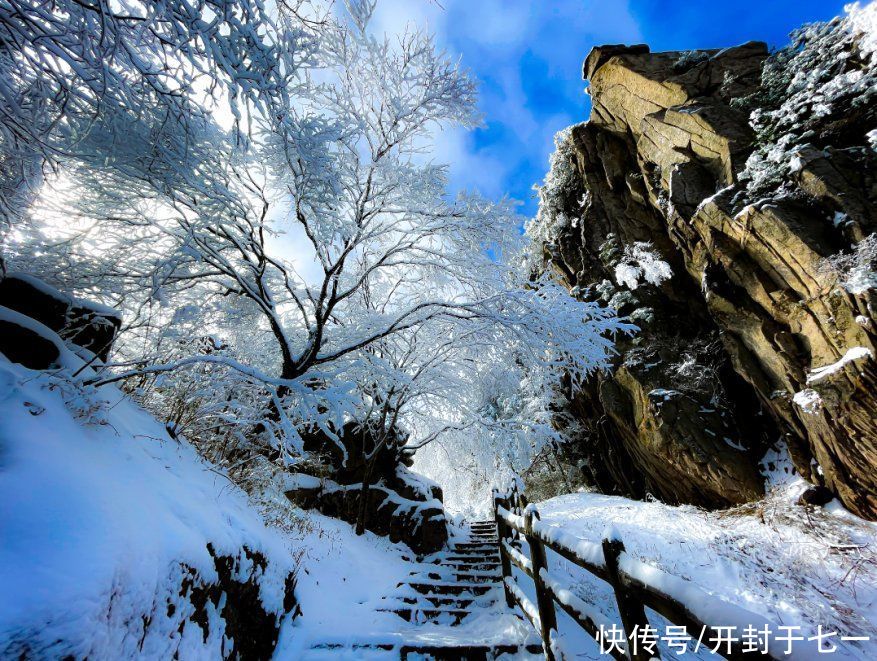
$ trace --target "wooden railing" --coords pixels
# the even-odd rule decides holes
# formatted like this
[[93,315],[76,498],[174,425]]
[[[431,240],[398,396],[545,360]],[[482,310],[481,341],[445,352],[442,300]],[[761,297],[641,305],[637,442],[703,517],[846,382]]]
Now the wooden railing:
[[[540,635],[547,660],[555,661],[558,644],[556,606],[561,609],[580,627],[596,640],[600,641],[601,629],[589,612],[593,610],[550,572],[546,555],[546,548],[610,585],[617,605],[621,627],[628,642],[633,633],[649,626],[645,611],[647,607],[674,624],[685,627],[687,631],[707,632],[714,640],[722,640],[722,630],[728,630],[728,623],[709,624],[701,619],[685,604],[643,579],[644,575],[663,575],[671,581],[680,581],[626,554],[622,540],[606,538],[599,544],[572,537],[555,528],[541,524],[537,508],[529,504],[515,484],[505,493],[493,492],[494,513],[498,534],[506,602],[512,608],[518,607]],[[762,648],[752,651],[739,640],[725,641],[719,654],[730,659],[761,657],[769,659],[779,659]],[[644,661],[653,657],[644,648],[626,643],[624,652],[614,646],[607,653],[619,661]],[[532,581],[536,598],[535,605],[527,596],[512,571],[513,565]],[[729,606],[737,611],[735,620],[762,627],[771,625],[756,614]],[[526,542],[529,553],[524,554],[522,542]]]

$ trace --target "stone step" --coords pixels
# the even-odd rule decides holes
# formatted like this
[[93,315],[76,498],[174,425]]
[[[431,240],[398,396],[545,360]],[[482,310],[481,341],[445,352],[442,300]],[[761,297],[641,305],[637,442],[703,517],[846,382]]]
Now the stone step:
[[472,610],[443,608],[421,609],[397,608],[395,609],[378,609],[379,611],[388,612],[392,612],[407,621],[428,624],[449,624],[452,626],[457,626],[467,617],[472,614]]
[[490,577],[496,575],[496,571],[499,567],[499,564],[493,564],[487,569],[477,569],[472,566],[472,562],[461,565],[457,565],[450,563],[429,566],[409,572],[410,576],[433,574],[444,575],[456,573],[465,573],[477,576]]
[[500,608],[501,593],[493,593],[482,596],[450,596],[419,595],[415,598],[410,596],[390,597],[382,599],[377,608],[383,611],[388,611],[400,609],[405,610],[465,610],[475,612],[497,612],[497,608]]
[[469,547],[478,546],[492,546],[492,543],[486,540],[476,539],[474,540],[459,541],[453,544],[451,548]]
[[475,551],[498,551],[498,545],[494,543],[474,541],[476,542],[463,542],[456,544],[453,548],[453,552],[468,551],[468,550]]
[[499,559],[494,560],[483,561],[473,560],[447,561],[440,566],[453,568],[458,571],[467,571],[471,570],[480,571],[500,571],[501,565]]
[[[484,595],[493,590],[497,589],[496,585],[481,583],[470,583],[434,581],[414,581],[407,583],[412,589],[422,594],[437,595],[457,595],[468,594],[479,596]],[[398,588],[405,584],[399,584]]]
[[449,555],[445,562],[467,562],[482,563],[486,562],[493,563],[499,563],[500,559],[499,550],[497,549],[491,552],[485,552],[479,551],[458,553],[450,556]]
[[410,575],[419,579],[428,579],[438,581],[445,581],[461,583],[481,583],[498,582],[500,578],[500,572],[458,572],[454,570],[441,572],[436,571],[422,572],[415,572]]
[[521,644],[516,642],[481,644],[474,643],[446,644],[438,644],[422,641],[400,642],[354,644],[326,642],[316,644],[310,649],[315,652],[332,651],[332,658],[340,658],[336,655],[352,652],[348,658],[362,658],[363,654],[369,650],[398,651],[401,661],[407,661],[422,657],[437,659],[444,661],[486,661],[497,658],[504,654],[513,655],[528,654],[541,656],[543,652],[541,645],[533,644]]
[[495,600],[488,597],[480,597],[472,596],[466,597],[444,596],[419,595],[419,598],[409,597],[402,597],[396,600],[388,600],[388,602],[393,602],[417,608],[443,608],[470,609],[470,607],[488,607],[496,603]]
[[436,559],[428,563],[421,563],[425,568],[430,569],[439,566],[444,566],[456,564],[500,564],[500,558],[498,550],[492,553],[463,553],[450,555],[440,560]]
[[472,542],[462,542],[452,546],[448,554],[451,555],[463,553],[482,552],[499,552],[499,543],[480,541],[474,541]]

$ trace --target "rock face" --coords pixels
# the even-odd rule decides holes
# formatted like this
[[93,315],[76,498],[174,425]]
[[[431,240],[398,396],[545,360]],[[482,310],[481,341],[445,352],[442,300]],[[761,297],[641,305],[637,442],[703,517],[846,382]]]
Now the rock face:
[[[266,608],[259,582],[267,567],[268,562],[265,556],[244,546],[239,556],[221,555],[209,544],[208,551],[214,560],[216,575],[214,579],[206,578],[193,568],[184,566],[179,596],[191,606],[191,611],[180,625],[180,635],[186,627],[197,627],[204,642],[217,633],[210,628],[220,626],[223,641],[222,658],[237,659],[271,659],[277,643],[283,618],[295,619],[300,613],[295,593],[295,575],[291,573],[286,578],[283,593],[282,610],[279,614]],[[173,616],[173,604],[169,601],[166,610],[169,618]]]
[[591,120],[561,133],[541,197],[540,214],[527,230],[540,248],[540,260],[585,300],[604,300],[640,325],[637,335],[619,340],[620,354],[611,373],[597,374],[581,392],[569,392],[570,407],[582,425],[565,451],[582,469],[585,478],[603,490],[643,498],[648,492],[668,502],[720,507],[757,499],[764,489],[758,461],[770,443],[784,440],[800,474],[835,493],[851,511],[877,519],[877,366],[875,362],[874,260],[877,250],[877,155],[867,133],[877,126],[874,55],[861,51],[859,36],[848,21],[838,20],[800,34],[797,45],[770,57],[763,42],[717,51],[651,53],[646,46],[594,48],[583,64],[593,104]]

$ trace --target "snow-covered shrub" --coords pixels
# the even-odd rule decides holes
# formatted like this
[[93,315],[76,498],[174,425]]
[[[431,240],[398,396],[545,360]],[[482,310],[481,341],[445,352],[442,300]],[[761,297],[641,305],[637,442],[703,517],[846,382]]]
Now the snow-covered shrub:
[[673,70],[677,72],[683,72],[693,67],[697,64],[705,61],[709,59],[709,54],[703,51],[693,50],[683,51],[674,63],[673,66]]
[[[721,373],[726,361],[720,338],[713,334],[703,336],[651,338],[648,344],[630,349],[624,356],[624,365],[630,369],[647,372],[657,370],[665,387],[688,395],[699,400],[706,400],[716,404],[722,404],[726,398],[722,383]],[[643,308],[643,315],[652,312],[647,308]]]
[[713,403],[718,404],[724,397],[720,372],[722,358],[724,354],[720,339],[713,337],[709,337],[704,339],[686,343],[687,346],[681,348],[679,355],[680,360],[671,366],[670,374],[675,387],[685,392],[700,394],[707,393]]
[[598,248],[598,253],[601,263],[608,268],[610,268],[621,260],[624,253],[620,242],[614,233],[610,232]]
[[877,288],[877,234],[871,234],[855,245],[852,251],[848,253],[843,251],[820,262],[818,269],[821,274],[828,274],[836,276],[838,282],[844,289],[853,294],[860,294],[870,289]]
[[541,270],[543,246],[555,244],[561,230],[578,220],[568,218],[568,210],[572,208],[582,208],[588,205],[588,196],[587,192],[582,196],[582,183],[576,167],[576,154],[572,134],[576,126],[570,126],[558,132],[554,138],[555,149],[549,157],[549,167],[542,184],[535,186],[539,200],[537,215],[525,225],[525,232],[530,241],[528,257],[531,267],[535,270]]
[[650,242],[636,242],[625,247],[622,258],[615,266],[615,277],[617,282],[631,290],[635,290],[643,281],[656,286],[672,276],[672,271],[668,263],[660,259]]
[[860,38],[859,46],[862,51],[869,54],[873,62],[877,57],[877,3],[873,2],[869,2],[863,8],[858,1],[846,7],[852,32]]
[[579,462],[573,463],[573,456],[565,450],[573,448],[566,446],[555,447],[551,446],[539,453],[523,475],[527,497],[534,501],[541,501],[564,494],[573,493],[584,489],[582,466]]
[[822,136],[819,125],[836,112],[853,110],[877,120],[874,108],[877,97],[877,70],[875,66],[873,20],[876,5],[872,3],[863,9],[856,5],[848,6],[848,15],[830,22],[810,24],[793,33],[791,44],[771,55],[764,64],[760,89],[751,96],[732,101],[732,105],[751,112],[750,122],[756,134],[756,146],[740,179],[746,181],[749,197],[753,198],[781,186],[793,170],[794,146],[813,141],[822,148],[824,140],[866,142],[865,136],[842,136],[836,127]]

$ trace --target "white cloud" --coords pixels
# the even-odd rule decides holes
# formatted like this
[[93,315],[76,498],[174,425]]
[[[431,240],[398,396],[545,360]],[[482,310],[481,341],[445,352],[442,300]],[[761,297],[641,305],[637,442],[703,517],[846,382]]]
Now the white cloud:
[[[642,36],[626,0],[607,2],[603,0],[515,0],[441,0],[440,4],[434,0],[379,0],[373,26],[380,32],[397,33],[414,24],[435,34],[438,45],[463,58],[461,62],[486,83],[481,87],[480,104],[488,132],[477,135],[454,128],[435,134],[435,160],[448,163],[451,189],[475,189],[494,198],[507,193],[524,201],[530,198],[530,186],[542,179],[557,130],[586,118],[587,100],[580,77],[581,63],[592,46],[607,43],[636,43]],[[548,87],[557,100],[555,108],[531,90]],[[528,70],[525,63],[537,62],[539,70]]]

